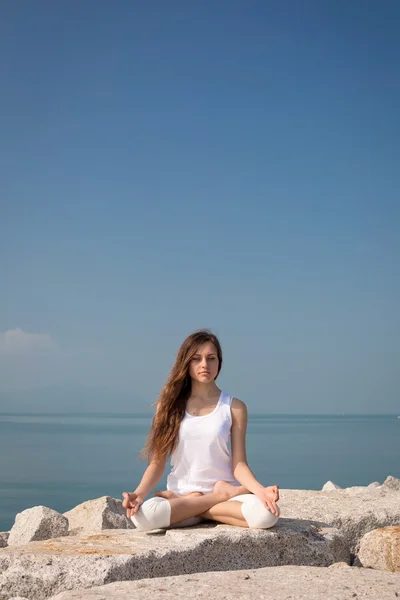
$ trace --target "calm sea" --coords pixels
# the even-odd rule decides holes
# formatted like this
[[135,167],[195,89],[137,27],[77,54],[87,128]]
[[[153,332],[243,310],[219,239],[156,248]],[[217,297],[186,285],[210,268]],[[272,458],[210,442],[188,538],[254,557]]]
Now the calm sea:
[[[84,501],[105,495],[120,497],[122,491],[135,489],[146,467],[146,462],[137,458],[144,443],[151,420],[149,416],[137,414],[65,415],[44,414],[36,415],[0,414],[0,531],[8,531],[14,522],[15,514],[31,506],[42,504],[63,513]],[[320,489],[328,479],[343,487],[368,484],[374,481],[382,482],[389,474],[400,478],[400,419],[395,415],[353,416],[279,415],[252,415],[249,420],[247,442],[248,463],[263,485],[279,484],[281,488]],[[166,487],[166,473],[157,488]]]

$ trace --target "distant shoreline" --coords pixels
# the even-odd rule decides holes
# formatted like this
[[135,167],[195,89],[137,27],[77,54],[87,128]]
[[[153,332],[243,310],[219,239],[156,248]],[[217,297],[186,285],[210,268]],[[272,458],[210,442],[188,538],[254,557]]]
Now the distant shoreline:
[[[123,418],[152,417],[154,413],[152,412],[134,413],[121,413],[99,412],[36,412],[0,412],[0,417],[9,417],[26,416],[30,417],[51,416],[59,417],[64,416],[69,417],[73,416],[86,417],[118,417]],[[400,418],[397,413],[270,413],[252,412],[249,416],[250,419],[257,416],[280,417],[352,417],[389,417]]]

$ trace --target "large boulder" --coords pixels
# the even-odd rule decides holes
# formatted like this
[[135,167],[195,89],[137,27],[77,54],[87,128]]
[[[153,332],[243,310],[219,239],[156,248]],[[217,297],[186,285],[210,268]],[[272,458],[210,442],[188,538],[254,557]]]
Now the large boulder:
[[11,532],[0,532],[0,548],[6,547],[8,544],[8,540],[10,533]]
[[25,544],[32,541],[45,540],[69,534],[68,533],[68,519],[59,513],[47,507],[41,506],[36,506],[17,514],[14,524],[10,532],[7,542],[9,546]]
[[247,600],[255,598],[265,598],[277,600],[284,600],[291,598],[297,600],[347,600],[361,597],[366,600],[396,600],[400,595],[400,580],[396,574],[356,568],[331,569],[324,567],[285,566],[258,569],[201,573],[189,576],[185,575],[144,579],[138,581],[113,583],[88,590],[76,590],[64,591],[50,600],[120,600],[124,598],[140,598],[140,600],[164,600],[170,598],[185,600],[189,598],[211,598],[215,600],[224,600],[228,598]]
[[357,558],[361,566],[377,569],[395,572],[400,572],[400,526],[395,527],[386,527],[376,529],[368,533],[362,538]]
[[220,570],[251,569],[287,564],[327,566],[337,562],[349,562],[349,552],[340,533],[333,528],[310,522],[282,519],[270,530],[253,530],[225,525],[202,525],[195,528],[175,529],[147,533],[136,530],[107,530],[93,535],[81,534],[40,542],[32,542],[24,546],[0,549],[0,599],[6,599],[18,594],[39,600],[68,589],[85,589],[111,582]]
[[332,491],[295,490],[281,490],[279,504],[282,517],[297,518],[297,519],[318,521],[328,524],[340,530],[344,535],[350,550],[353,555],[357,553],[361,538],[368,532],[380,527],[392,526],[400,524],[400,492],[385,486],[374,488],[356,486],[358,488],[336,489]]
[[126,517],[125,511],[122,506],[122,501],[108,496],[104,496],[93,500],[87,501],[77,506],[63,515],[68,518],[70,532],[75,533],[92,532],[101,531],[105,529],[133,529],[134,526],[131,520]]

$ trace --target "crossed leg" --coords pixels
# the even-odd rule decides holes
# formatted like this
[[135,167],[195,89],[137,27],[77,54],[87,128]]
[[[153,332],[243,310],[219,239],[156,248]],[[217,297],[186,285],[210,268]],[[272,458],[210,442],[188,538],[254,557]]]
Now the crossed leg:
[[244,518],[242,512],[242,503],[238,501],[225,501],[215,505],[203,513],[198,516],[222,523],[242,527],[250,527]]
[[[155,497],[142,504],[137,512],[131,518],[138,529],[145,530],[174,527],[183,527],[199,523],[203,519],[210,519],[217,522],[247,528],[268,529],[277,523],[279,515],[279,506],[277,515],[273,514],[258,497],[241,486],[236,487],[223,481],[217,481],[212,492],[204,494],[200,492],[195,492],[182,497],[169,491],[161,492],[156,492]],[[124,503],[128,502],[126,497]]]
[[[200,492],[195,492],[185,495],[180,495],[168,490],[155,492],[153,496],[164,498],[168,500],[171,506],[171,525],[178,523],[196,515],[205,519],[209,519],[228,524],[248,527],[247,523],[242,515],[240,502],[228,502],[227,499],[246,494],[250,492],[243,486],[234,486],[226,482],[218,482],[212,493],[208,494],[204,494]],[[221,496],[215,497],[214,506],[209,500],[215,494],[216,488],[223,493],[223,502]],[[196,505],[197,512],[192,511]],[[188,498],[192,499],[187,502]]]
[[[220,502],[204,512],[198,515],[200,517],[231,525],[243,527],[249,527],[247,522],[244,518],[242,512],[242,502],[228,501]],[[198,497],[204,495],[200,492],[193,492],[184,496],[179,495],[169,490],[159,491],[154,493],[154,496],[162,497],[170,500],[174,498],[183,497]],[[235,491],[236,495],[246,494],[250,492],[243,486],[238,486]]]

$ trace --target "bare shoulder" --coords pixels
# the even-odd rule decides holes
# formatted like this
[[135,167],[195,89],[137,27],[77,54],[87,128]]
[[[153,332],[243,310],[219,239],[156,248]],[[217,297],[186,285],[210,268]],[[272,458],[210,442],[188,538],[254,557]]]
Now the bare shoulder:
[[247,407],[245,403],[239,399],[234,397],[232,400],[231,408],[234,415],[240,417],[242,414],[243,416],[247,415]]

